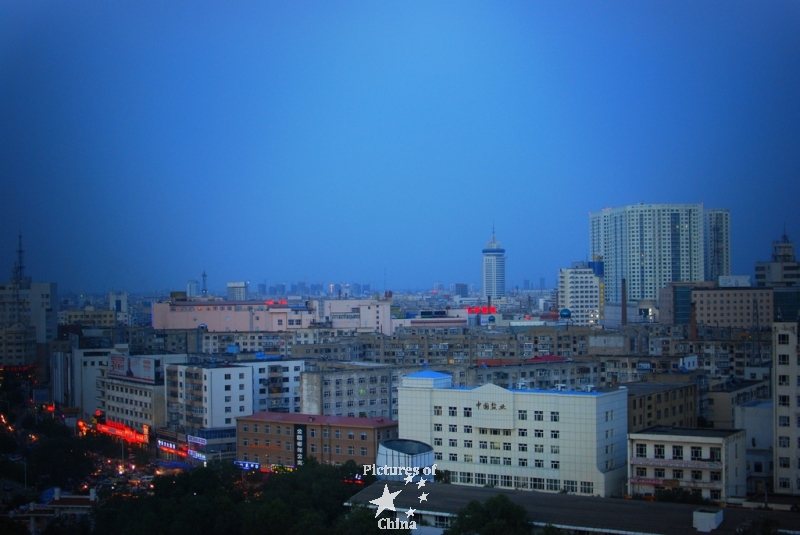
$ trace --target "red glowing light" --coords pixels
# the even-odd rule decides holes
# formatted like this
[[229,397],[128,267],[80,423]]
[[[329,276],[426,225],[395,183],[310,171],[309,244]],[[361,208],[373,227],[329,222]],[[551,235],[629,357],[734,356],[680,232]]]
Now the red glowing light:
[[55,406],[53,405],[48,405],[47,407],[47,411],[50,412],[54,412],[55,410]]

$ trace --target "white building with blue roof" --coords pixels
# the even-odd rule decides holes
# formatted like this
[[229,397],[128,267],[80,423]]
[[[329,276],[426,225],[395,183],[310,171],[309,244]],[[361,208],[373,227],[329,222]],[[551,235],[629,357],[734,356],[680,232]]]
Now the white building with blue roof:
[[624,495],[627,470],[627,394],[625,390],[590,391],[566,390],[525,390],[507,389],[491,384],[472,388],[454,387],[450,374],[422,370],[404,377],[399,390],[399,433],[401,438],[425,442],[433,447],[437,471],[448,470],[451,475],[451,483],[604,496]]

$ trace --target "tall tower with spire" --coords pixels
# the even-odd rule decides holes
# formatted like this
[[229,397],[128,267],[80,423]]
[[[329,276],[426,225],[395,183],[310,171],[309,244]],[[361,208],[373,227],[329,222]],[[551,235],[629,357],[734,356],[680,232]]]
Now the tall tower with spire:
[[506,295],[505,251],[495,237],[494,227],[493,227],[491,240],[483,250],[482,279],[482,300],[502,298]]

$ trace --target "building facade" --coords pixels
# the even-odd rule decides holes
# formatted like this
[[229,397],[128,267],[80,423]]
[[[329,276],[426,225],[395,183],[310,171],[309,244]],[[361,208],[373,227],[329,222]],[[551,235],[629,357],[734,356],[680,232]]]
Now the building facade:
[[453,387],[452,377],[448,374],[426,371],[405,376],[399,391],[399,407],[400,437],[433,445],[438,470],[449,470],[453,484],[502,487],[605,496],[622,493],[626,469],[627,394],[622,390],[598,391],[540,390],[511,390],[490,384],[475,388]]
[[798,322],[776,323],[772,326],[774,360],[772,382],[773,388],[774,424],[774,493],[800,495],[800,424],[800,416],[797,412],[800,407],[800,352],[798,336]]
[[628,395],[628,433],[637,432],[653,426],[666,426],[694,428],[697,424],[698,391],[697,384],[693,382],[677,383],[642,382],[626,383],[625,388]]
[[745,287],[719,287],[717,288],[693,288],[691,293],[696,312],[696,324],[719,327],[758,328],[769,327],[773,320],[773,288]]
[[771,260],[770,262],[757,262],[755,266],[755,276],[756,286],[763,287],[777,287],[796,286],[800,285],[800,262],[797,261],[794,250],[794,244],[789,239],[787,235],[783,234],[781,239],[773,242]]
[[704,209],[703,213],[704,231],[704,280],[718,282],[720,277],[729,276],[731,272],[730,227],[730,211],[726,209]]
[[483,300],[503,298],[506,294],[506,282],[505,249],[502,248],[500,243],[496,241],[495,236],[493,231],[491,240],[482,251],[483,256],[482,265],[482,292],[481,296]]
[[264,472],[272,471],[280,467],[294,467],[302,465],[309,456],[322,463],[337,465],[353,460],[358,466],[376,463],[379,445],[385,441],[397,438],[398,422],[385,418],[360,418],[329,416],[310,414],[286,414],[267,412],[259,412],[249,416],[236,418],[238,444],[237,461],[244,463],[257,463],[260,470]]
[[188,457],[202,463],[212,460],[234,460],[236,455],[236,418],[253,414],[253,386],[252,368],[248,366],[202,363],[198,364],[174,364],[166,366],[166,427],[177,434],[179,446],[186,446]]
[[590,266],[588,262],[574,262],[571,268],[560,268],[558,280],[559,285],[558,289],[559,307],[570,311],[570,323],[574,325],[586,326],[597,325],[603,317],[604,303],[604,286],[602,274],[597,272],[596,267]]
[[745,430],[682,429],[667,427],[652,427],[629,435],[629,470],[628,474],[629,486],[628,494],[652,496],[670,489],[682,489],[706,499],[723,501],[735,497],[744,497],[746,493],[746,434]]

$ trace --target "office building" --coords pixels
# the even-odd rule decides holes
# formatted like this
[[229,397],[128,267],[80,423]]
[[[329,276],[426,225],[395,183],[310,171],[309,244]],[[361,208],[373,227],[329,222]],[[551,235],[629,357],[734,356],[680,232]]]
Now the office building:
[[182,363],[186,361],[186,355],[130,355],[128,346],[119,344],[107,357],[107,367],[97,379],[98,409],[105,417],[105,422],[96,426],[97,431],[134,443],[148,444],[156,429],[165,425],[166,410],[165,406],[164,371],[165,365],[171,363]]
[[[626,280],[628,301],[657,300],[659,290],[670,282],[701,281],[705,278],[704,227],[704,214],[702,204],[641,204],[607,209],[590,214],[590,254],[593,258],[602,259],[605,266],[605,294],[607,303],[622,303],[622,280]],[[715,243],[720,242],[719,248],[723,251],[729,248],[729,235],[724,234],[727,226],[718,227],[720,235]]]
[[496,241],[494,231],[493,231],[491,240],[482,251],[483,255],[482,272],[482,299],[485,300],[501,298],[506,295],[505,249],[501,248],[501,244]]
[[339,465],[352,459],[359,466],[372,464],[376,461],[379,445],[385,441],[397,438],[397,422],[387,418],[372,418],[325,416],[310,414],[289,414],[269,412],[259,412],[248,416],[237,418],[238,463],[255,463],[262,472],[274,471],[280,467],[296,467],[302,465],[307,458],[313,457],[321,463]]
[[559,291],[558,295],[559,303],[559,308],[570,310],[570,323],[574,325],[586,326],[597,325],[603,317],[604,304],[604,287],[602,271],[602,263],[574,262],[571,268],[560,268],[559,273]]
[[506,389],[493,384],[472,388],[454,387],[450,374],[422,371],[404,377],[399,392],[399,429],[401,438],[419,441],[433,446],[437,470],[449,470],[452,484],[502,487],[605,496],[618,495],[623,493],[626,471],[627,393],[621,389],[599,391],[589,388],[582,390],[567,390],[564,386],[551,390],[528,390]]

